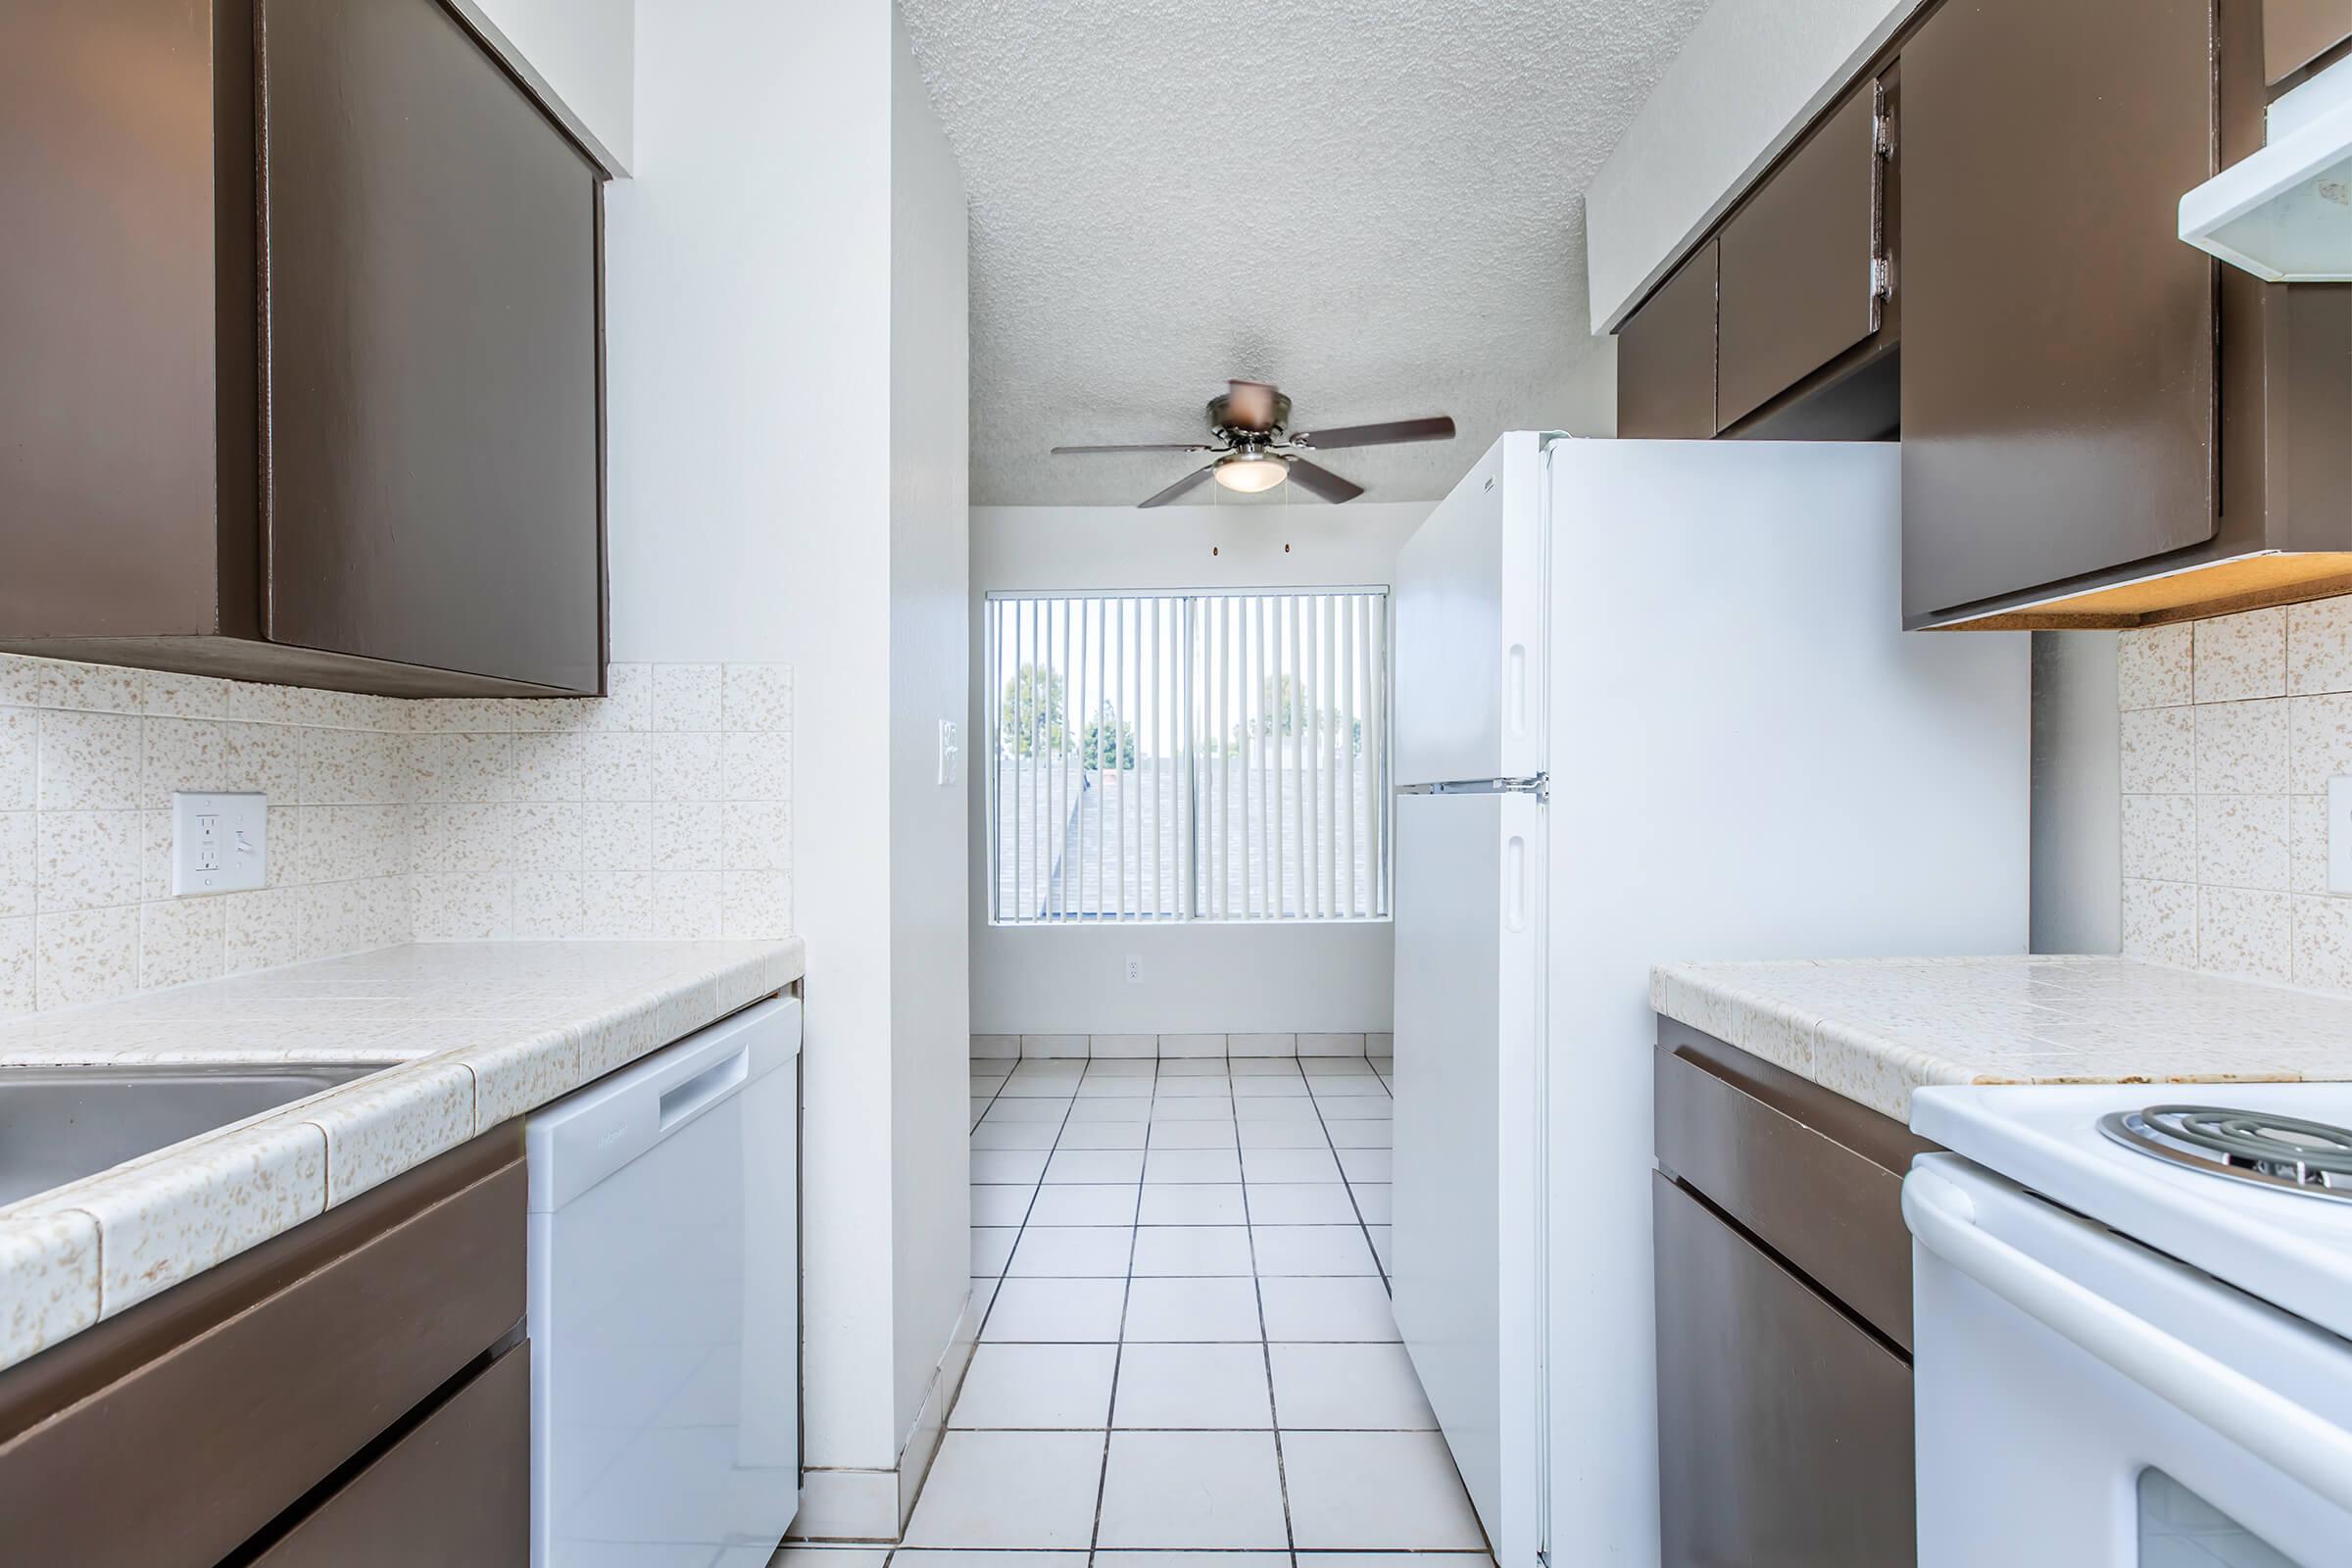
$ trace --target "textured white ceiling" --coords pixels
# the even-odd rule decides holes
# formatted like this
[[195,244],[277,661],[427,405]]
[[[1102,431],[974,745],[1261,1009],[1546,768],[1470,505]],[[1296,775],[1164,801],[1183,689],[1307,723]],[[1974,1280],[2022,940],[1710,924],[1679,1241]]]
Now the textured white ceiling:
[[1588,336],[1582,192],[1707,0],[899,0],[927,81],[960,164],[971,201],[972,499],[976,504],[1100,504],[1137,501],[1186,472],[1186,456],[1051,458],[1054,443],[1202,439],[1201,406],[1231,375],[1276,381],[1293,396],[1299,429],[1447,412],[1461,428],[1454,442],[1330,454],[1327,464],[1386,501],[1441,498],[1500,431],[1587,419],[1596,344]]

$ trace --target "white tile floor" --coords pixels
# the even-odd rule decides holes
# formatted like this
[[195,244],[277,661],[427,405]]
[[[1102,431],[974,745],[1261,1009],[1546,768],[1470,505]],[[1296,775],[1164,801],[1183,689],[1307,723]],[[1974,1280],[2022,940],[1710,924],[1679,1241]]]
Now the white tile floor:
[[[1484,1539],[1396,1334],[1388,1296],[1390,1105],[1387,1061],[1347,1057],[975,1062],[973,1082],[973,1290],[987,1310],[976,1354],[895,1565],[903,1568],[1370,1568],[1378,1552],[1463,1553],[1432,1568],[1474,1568],[1486,1562]],[[880,1552],[820,1564],[813,1548],[797,1568],[879,1568]]]

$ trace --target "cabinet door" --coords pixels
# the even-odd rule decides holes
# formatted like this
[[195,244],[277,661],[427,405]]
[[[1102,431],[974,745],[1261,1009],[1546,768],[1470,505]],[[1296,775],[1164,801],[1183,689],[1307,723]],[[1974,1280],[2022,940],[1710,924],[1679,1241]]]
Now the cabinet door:
[[398,1441],[360,1469],[254,1560],[255,1568],[410,1568],[424,1564],[521,1564],[529,1556],[529,1352],[525,1345],[507,1349]]
[[1873,265],[1880,253],[1884,176],[1876,128],[1877,82],[1866,83],[1816,126],[1727,222],[1720,236],[1718,425],[1726,428],[1879,330],[1882,311]]
[[599,386],[598,173],[438,0],[264,0],[261,78],[266,141],[266,629],[270,641],[587,692],[601,682],[602,555]]
[[2275,84],[2352,35],[2352,0],[2265,0],[2262,13],[2266,81]]
[[1916,1561],[1912,1377],[1910,1365],[1679,1186],[1653,1174],[1663,1568],[1901,1568]]
[[1713,239],[1688,259],[1618,333],[1618,433],[1622,438],[1707,439],[1716,432],[1717,245]]
[[2216,532],[2215,280],[2210,259],[2177,239],[2177,201],[2212,172],[2213,43],[2208,6],[2130,0],[1950,0],[1924,24],[1902,54],[1904,217],[1902,381],[1904,612],[1912,619],[2199,544]]

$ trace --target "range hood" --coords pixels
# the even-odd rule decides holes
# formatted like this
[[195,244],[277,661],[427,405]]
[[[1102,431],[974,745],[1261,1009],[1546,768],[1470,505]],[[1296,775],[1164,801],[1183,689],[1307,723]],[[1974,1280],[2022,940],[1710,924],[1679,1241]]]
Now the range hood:
[[2180,238],[2272,283],[2352,281],[2352,58],[2337,63],[2270,105],[2266,146],[2182,196],[2179,210]]

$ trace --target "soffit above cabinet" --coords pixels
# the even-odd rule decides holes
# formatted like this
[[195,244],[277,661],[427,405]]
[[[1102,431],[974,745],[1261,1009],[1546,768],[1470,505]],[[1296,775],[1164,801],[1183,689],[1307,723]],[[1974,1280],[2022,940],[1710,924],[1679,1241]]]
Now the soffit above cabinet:
[[1800,135],[1929,0],[1717,0],[1586,190],[1591,328],[1596,333],[1615,330],[1685,253],[1692,240],[1712,227],[1740,194]]

